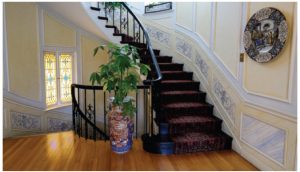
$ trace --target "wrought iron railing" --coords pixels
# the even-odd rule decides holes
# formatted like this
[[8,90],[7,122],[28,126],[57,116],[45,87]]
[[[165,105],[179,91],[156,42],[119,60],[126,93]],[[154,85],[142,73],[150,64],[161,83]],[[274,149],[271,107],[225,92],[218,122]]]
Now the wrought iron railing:
[[[110,110],[109,97],[110,99],[108,92],[103,91],[103,86],[94,86],[86,85],[72,84],[71,88],[72,98],[73,129],[75,133],[82,137],[88,139],[99,140],[97,139],[105,140],[109,139],[108,122],[108,111]],[[151,128],[149,123],[150,119],[148,114],[151,113],[150,106],[151,99],[150,86],[142,85],[143,86],[138,86],[138,90],[135,94],[136,104],[136,113],[134,121],[135,121],[135,133],[136,138],[142,134],[150,132]],[[139,134],[139,117],[141,116],[145,119],[142,119],[144,128],[141,128],[142,131]],[[142,106],[143,111],[139,113],[139,107]],[[138,104],[143,102],[143,105]],[[142,97],[142,100],[138,98]]]
[[[122,40],[121,43],[127,43],[135,46],[139,48],[141,56],[149,58],[152,64],[152,71],[143,82],[144,85],[138,87],[139,90],[144,90],[144,100],[142,101],[138,99],[138,93],[136,93],[136,106],[138,110],[139,103],[144,103],[144,110],[143,114],[144,122],[144,129],[143,133],[138,133],[138,112],[137,112],[135,121],[136,137],[140,134],[148,134],[150,137],[153,133],[153,110],[159,105],[155,103],[158,102],[159,84],[162,79],[162,75],[153,50],[147,30],[145,28],[137,17],[124,2],[115,3],[109,2],[97,2],[95,6],[91,6],[92,11],[93,10],[99,11],[98,19],[106,21],[106,28],[114,28],[114,36],[121,36]],[[107,126],[107,102],[107,93],[103,92],[103,87],[99,86],[92,86],[72,84],[73,121],[74,130],[78,135],[86,138],[107,140],[109,137]],[[97,92],[101,92],[103,95],[103,102],[98,104],[96,103],[97,96]],[[103,106],[102,112],[97,112],[97,106]],[[92,92],[92,96],[87,96],[87,92]],[[87,103],[89,99],[93,100],[93,103]],[[102,120],[96,118],[100,118],[98,114],[102,114]]]

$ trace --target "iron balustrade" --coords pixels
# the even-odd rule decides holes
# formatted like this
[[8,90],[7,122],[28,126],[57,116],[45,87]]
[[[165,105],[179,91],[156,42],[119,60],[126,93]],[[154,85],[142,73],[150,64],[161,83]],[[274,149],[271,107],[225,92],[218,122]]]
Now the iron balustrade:
[[[144,89],[144,119],[145,126],[143,134],[153,135],[153,123],[154,119],[153,114],[154,109],[159,108],[157,102],[159,102],[159,94],[160,82],[162,79],[162,75],[147,31],[138,18],[130,9],[126,3],[122,2],[118,3],[119,5],[115,6],[110,2],[98,2],[96,6],[91,6],[91,10],[99,11],[98,19],[106,20],[106,28],[114,28],[114,36],[122,36],[122,43],[130,44],[139,48],[141,56],[149,58],[149,56],[154,70],[152,70],[143,82],[144,85],[138,87],[139,90]],[[73,113],[73,124],[74,130],[79,136],[83,136],[86,138],[91,138],[95,140],[100,138],[106,140],[109,138],[109,133],[107,133],[107,127],[106,94],[101,86],[90,86],[86,85],[72,84],[71,88],[72,93]],[[96,99],[96,95],[98,91],[103,92],[104,100],[102,105],[104,106],[103,115],[103,127],[97,125],[96,114],[101,112],[96,112],[97,106]],[[93,92],[93,103],[88,105],[86,94],[91,91]],[[140,102],[136,94],[137,110]],[[139,124],[136,122],[136,136],[138,135],[137,130]],[[136,121],[138,120],[138,115],[136,115]],[[85,99],[81,99],[82,96]]]
[[[73,129],[80,137],[84,137],[87,139],[99,140],[97,139],[105,140],[109,140],[108,122],[108,118],[107,116],[110,109],[108,101],[109,97],[107,92],[103,91],[103,87],[101,86],[82,85],[76,84],[71,84],[72,104],[72,109]],[[151,128],[150,119],[146,118],[150,116],[148,114],[152,113],[149,107],[151,102],[150,89],[150,85],[142,85],[137,87],[138,89],[135,94],[136,102],[135,129],[135,133],[136,139],[140,135],[150,132]],[[144,115],[144,126],[143,133],[138,133],[139,121],[138,117],[140,113],[138,109],[139,109],[139,103],[144,105],[142,114]],[[97,96],[104,98],[102,103],[96,100]],[[102,106],[103,110],[102,112],[97,112],[98,106]],[[139,94],[143,92],[143,97],[141,101],[139,98]],[[93,101],[88,103],[87,98],[89,98]]]

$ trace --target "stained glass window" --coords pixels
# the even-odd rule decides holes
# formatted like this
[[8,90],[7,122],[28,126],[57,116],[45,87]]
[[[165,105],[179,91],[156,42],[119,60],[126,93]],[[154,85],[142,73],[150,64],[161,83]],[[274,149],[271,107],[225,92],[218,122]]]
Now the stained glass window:
[[71,101],[71,93],[72,75],[72,56],[69,54],[61,54],[59,57],[60,78],[60,100],[63,102],[67,102]]
[[57,103],[57,99],[56,74],[56,57],[54,53],[48,53],[48,52],[44,54],[44,58],[45,74],[46,95],[46,104],[48,105],[52,105]]

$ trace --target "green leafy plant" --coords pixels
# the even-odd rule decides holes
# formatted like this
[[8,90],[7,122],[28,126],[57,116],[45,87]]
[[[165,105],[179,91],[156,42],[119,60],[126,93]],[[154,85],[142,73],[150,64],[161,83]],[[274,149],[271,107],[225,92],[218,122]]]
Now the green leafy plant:
[[157,2],[153,2],[149,4],[148,5],[149,8],[152,8],[156,5],[160,3]]
[[114,9],[118,9],[122,7],[122,2],[102,2],[101,4],[104,6],[110,11],[114,8]]
[[98,71],[91,74],[90,79],[93,85],[96,83],[103,86],[104,91],[114,92],[114,96],[113,105],[122,107],[123,115],[128,115],[133,118],[136,109],[133,98],[128,97],[128,94],[131,92],[137,91],[137,85],[138,85],[142,75],[146,76],[150,70],[149,66],[140,62],[140,58],[136,47],[129,45],[119,46],[111,43],[106,46],[104,45],[94,48],[94,57],[99,50],[107,51],[109,55],[109,62],[100,66]]

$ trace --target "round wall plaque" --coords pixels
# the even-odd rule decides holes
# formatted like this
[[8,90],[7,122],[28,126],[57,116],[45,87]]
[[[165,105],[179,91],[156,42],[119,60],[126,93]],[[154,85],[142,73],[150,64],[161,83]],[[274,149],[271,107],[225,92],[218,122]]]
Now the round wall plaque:
[[279,10],[274,8],[268,7],[269,8],[264,8],[255,13],[250,19],[247,24],[244,32],[243,39],[244,47],[247,54],[251,58],[257,62],[262,63],[267,62],[271,60],[277,56],[283,48],[285,44],[287,38],[288,30],[287,23],[285,17]]

